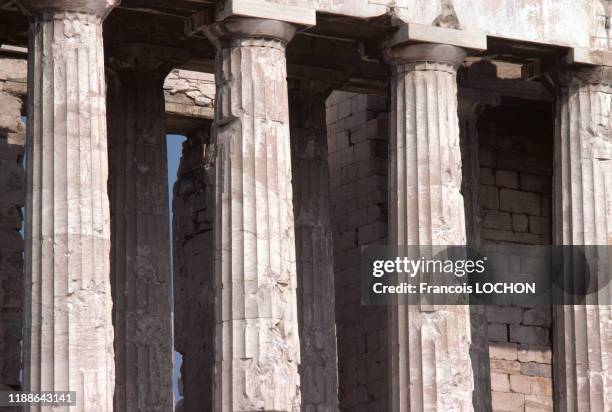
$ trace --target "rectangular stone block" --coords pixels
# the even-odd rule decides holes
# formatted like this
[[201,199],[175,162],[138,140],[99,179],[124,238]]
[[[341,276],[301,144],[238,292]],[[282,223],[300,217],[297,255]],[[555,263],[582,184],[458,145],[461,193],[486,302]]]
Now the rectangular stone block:
[[518,213],[525,213],[531,215],[540,215],[541,209],[540,195],[533,193],[509,189],[500,189],[500,209],[506,211]]
[[513,213],[512,216],[512,230],[519,232],[528,232],[529,222],[527,215],[515,213]]
[[483,225],[485,228],[507,230],[512,230],[512,218],[510,213],[497,211],[498,210],[485,210],[484,215]]
[[491,375],[491,390],[499,392],[510,392],[510,387],[509,378],[508,374],[492,372]]
[[504,170],[497,170],[495,173],[495,185],[499,187],[509,188],[514,189],[518,189],[519,185],[518,173],[514,171]]
[[525,395],[525,412],[552,412],[554,409],[553,399],[549,396],[545,396]]
[[523,315],[523,309],[518,307],[508,306],[487,306],[487,317],[490,322],[494,322],[520,325]]
[[489,323],[487,332],[489,341],[498,342],[508,342],[508,325],[501,323]]
[[521,364],[521,374],[528,376],[535,376],[540,377],[551,378],[552,374],[552,368],[550,364],[539,363],[533,362],[526,362]]
[[491,371],[494,372],[508,374],[516,374],[521,373],[521,363],[515,360],[511,360],[491,359],[490,361]]
[[523,394],[515,393],[492,392],[492,407],[493,411],[497,411],[514,412],[523,411],[525,401],[525,397]]
[[518,360],[521,362],[534,362],[547,364],[551,364],[552,358],[552,352],[550,346],[546,345],[534,345],[520,344],[518,350]]
[[493,169],[486,167],[480,167],[480,183],[484,185],[495,185],[495,174]]
[[527,395],[552,396],[552,379],[543,377],[519,375],[510,375],[510,387],[513,392],[526,394]]
[[551,193],[552,179],[548,176],[536,175],[525,173],[520,173],[520,189],[524,191],[543,193]]
[[543,217],[529,216],[529,230],[531,233],[544,235],[550,233],[551,227],[551,220],[547,217]]
[[508,360],[510,361],[517,360],[518,356],[517,345],[514,343],[507,343],[495,342],[490,344],[489,351],[490,357],[491,359]]
[[548,345],[550,344],[550,333],[549,329],[535,326],[524,326],[510,325],[510,341],[513,342],[525,344]]
[[500,206],[498,189],[493,186],[481,186],[481,203],[483,208],[497,210]]
[[533,308],[531,309],[527,309],[523,314],[522,324],[526,325],[539,326],[543,326],[547,327],[551,325],[552,312],[550,308]]

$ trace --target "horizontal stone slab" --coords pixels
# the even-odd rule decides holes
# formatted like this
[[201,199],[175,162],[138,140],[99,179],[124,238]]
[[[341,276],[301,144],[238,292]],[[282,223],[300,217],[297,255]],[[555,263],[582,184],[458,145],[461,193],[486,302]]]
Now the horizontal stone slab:
[[412,42],[418,42],[442,44],[446,44],[472,50],[487,50],[487,37],[484,32],[471,30],[460,30],[443,28],[420,24],[407,23],[399,27],[398,31],[391,36],[390,45],[392,47],[400,44]]
[[566,58],[566,62],[569,64],[580,64],[595,65],[612,66],[612,51],[606,50],[595,50],[584,48],[571,48]]
[[217,14],[217,20],[223,20],[229,17],[235,16],[252,17],[283,21],[306,26],[312,26],[316,25],[316,9],[310,8],[272,3],[262,0],[228,0],[225,4],[223,9]]

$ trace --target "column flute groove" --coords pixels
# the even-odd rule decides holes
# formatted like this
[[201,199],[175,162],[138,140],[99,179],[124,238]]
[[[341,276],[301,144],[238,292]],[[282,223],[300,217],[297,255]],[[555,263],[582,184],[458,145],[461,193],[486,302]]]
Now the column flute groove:
[[553,359],[555,386],[555,405],[559,405],[560,411],[580,411],[603,410],[612,403],[612,342],[606,338],[612,335],[612,304],[610,286],[601,282],[610,278],[609,251],[601,246],[608,246],[612,244],[610,189],[612,182],[612,126],[610,112],[612,104],[612,68],[596,66],[561,70],[559,74],[561,88],[557,103],[557,116],[555,146],[555,167],[554,182],[556,203],[553,211],[555,244],[560,245],[574,245],[599,246],[596,260],[591,249],[586,252],[591,258],[591,280],[595,279],[598,283],[598,292],[575,304],[556,305],[553,309]]
[[[30,16],[28,127],[28,187],[26,241],[26,285],[32,285],[26,292],[26,339],[24,343],[24,380],[26,391],[77,391],[76,411],[112,411],[114,380],[109,262],[110,237],[108,197],[106,187],[107,169],[104,63],[102,40],[102,20],[116,3],[112,1],[92,1],[85,5],[62,1],[35,2],[21,1]],[[28,410],[40,410],[41,406],[31,406]]]
[[285,49],[295,30],[292,25],[279,21],[245,18],[235,18],[207,27],[207,34],[217,46],[216,78],[217,88],[213,141],[216,148],[215,289],[216,293],[215,366],[213,403],[215,411],[298,411],[300,407],[299,350],[296,289],[297,283],[291,178],[291,163]]
[[[385,56],[391,67],[390,160],[389,211],[389,242],[390,246],[464,245],[466,241],[463,199],[461,193],[461,159],[457,110],[456,68],[463,60],[466,52],[456,47],[445,45],[422,44],[418,45],[400,45],[385,50]],[[472,411],[473,376],[469,354],[470,340],[469,306],[447,306],[391,305],[389,312],[390,344],[390,407],[393,412],[446,410],[461,411]]]
[[292,79],[289,91],[294,202],[298,287],[298,306],[301,356],[300,372],[302,399],[302,411],[315,412],[329,412],[338,411],[338,381],[335,316],[335,298],[333,260],[333,246],[330,203],[330,189],[325,108],[327,85]]
[[123,45],[127,55],[115,50],[110,57],[108,110],[109,114],[109,153],[111,169],[109,187],[111,204],[112,246],[111,251],[113,296],[114,300],[113,317],[115,327],[116,379],[115,411],[168,411],[173,409],[172,376],[172,313],[169,224],[165,111],[163,88],[164,79],[172,65],[152,56],[153,49],[143,45]]

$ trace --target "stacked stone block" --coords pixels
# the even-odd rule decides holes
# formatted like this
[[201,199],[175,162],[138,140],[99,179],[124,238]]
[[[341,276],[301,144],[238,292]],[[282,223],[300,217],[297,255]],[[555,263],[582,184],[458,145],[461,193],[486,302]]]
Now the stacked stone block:
[[[0,373],[0,390],[9,390],[20,389],[21,348],[23,308],[23,257],[24,243],[20,231],[22,224],[22,208],[25,204],[25,173],[23,164],[25,137],[25,126],[21,120],[23,98],[26,86],[26,61],[22,59],[0,58],[0,105],[2,109],[0,115],[0,186],[2,194],[0,198]],[[0,411],[12,409],[0,407]]]
[[387,179],[388,103],[386,97],[339,92],[335,92],[327,99],[327,114],[329,159],[334,240],[334,256],[336,295],[336,319],[338,342],[338,360],[340,409],[358,412],[387,410],[388,375],[387,326],[387,307],[361,306],[360,293],[359,258],[362,247],[374,244],[387,244]]
[[[525,102],[503,101],[500,107],[490,109],[483,114],[479,123],[480,152],[481,210],[482,219],[481,236],[483,244],[544,245],[551,243],[552,127],[550,108],[547,104],[538,105]],[[552,411],[552,388],[551,307],[489,306],[487,310],[493,411]]]

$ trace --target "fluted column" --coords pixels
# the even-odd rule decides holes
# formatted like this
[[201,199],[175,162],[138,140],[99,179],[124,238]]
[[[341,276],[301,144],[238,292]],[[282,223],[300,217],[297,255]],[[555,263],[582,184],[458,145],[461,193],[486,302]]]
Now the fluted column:
[[[463,197],[461,193],[461,159],[457,110],[456,68],[463,60],[465,53],[462,49],[446,45],[421,44],[417,45],[401,45],[386,50],[386,57],[391,67],[391,112],[389,204],[389,245],[463,245],[466,241]],[[473,377],[469,353],[470,345],[469,306],[443,306],[393,305],[389,309],[390,363],[390,403],[392,411],[469,411],[472,407]]]
[[311,412],[325,412],[338,411],[338,381],[336,339],[332,228],[330,218],[330,189],[325,111],[326,85],[305,81],[291,80],[289,94],[294,203],[298,290],[298,304],[301,362],[299,370],[301,379],[302,411]]
[[217,46],[216,76],[217,92],[213,130],[213,141],[216,146],[215,288],[216,296],[214,411],[296,411],[300,406],[298,365],[300,360],[299,349],[296,287],[295,236],[294,232],[285,47],[295,31],[292,25],[279,21],[243,18],[227,20],[209,27],[207,34]]
[[[557,104],[554,174],[555,206],[553,212],[556,245],[612,245],[612,127],[610,109],[612,105],[612,67],[587,67],[563,70],[560,75],[562,85]],[[612,405],[612,305],[609,285],[605,284],[598,295],[592,295],[586,304],[554,306],[553,339],[555,402],[560,411],[604,411]],[[599,256],[591,261],[591,279],[610,279],[610,255],[604,256],[605,249],[601,248],[597,252]]]
[[[23,0],[22,4],[31,14],[29,54],[29,81],[27,159],[28,168],[26,274],[26,320],[24,354],[25,363],[24,374],[25,389],[33,391],[77,391],[77,406],[70,411],[112,411],[114,380],[112,305],[109,274],[110,222],[107,188],[108,169],[107,163],[106,114],[102,20],[117,2],[109,0],[75,1],[51,0],[47,1]],[[32,406],[29,410],[41,410],[40,406]],[[57,407],[58,412],[69,407]]]
[[[477,127],[478,120],[485,109],[499,104],[499,97],[486,95],[480,91],[473,96],[464,90],[463,95],[459,100],[459,107],[460,143],[462,155],[462,190],[465,206],[466,234],[467,246],[477,248],[481,245],[480,236],[482,218],[481,213],[480,188],[479,137]],[[491,410],[491,378],[488,333],[487,306],[480,304],[472,304],[470,308],[471,339],[470,354],[473,368],[474,384],[473,404],[475,412],[486,412]]]
[[147,411],[167,412],[173,409],[172,375],[173,367],[172,328],[172,285],[169,256],[170,250],[165,105],[163,90],[164,78],[171,68],[162,61],[151,57],[150,50],[134,50],[129,54],[120,56],[113,52],[110,56],[108,101],[109,121],[109,139],[111,222],[112,243],[111,254],[111,277],[114,307],[116,382],[114,405],[116,412]]

